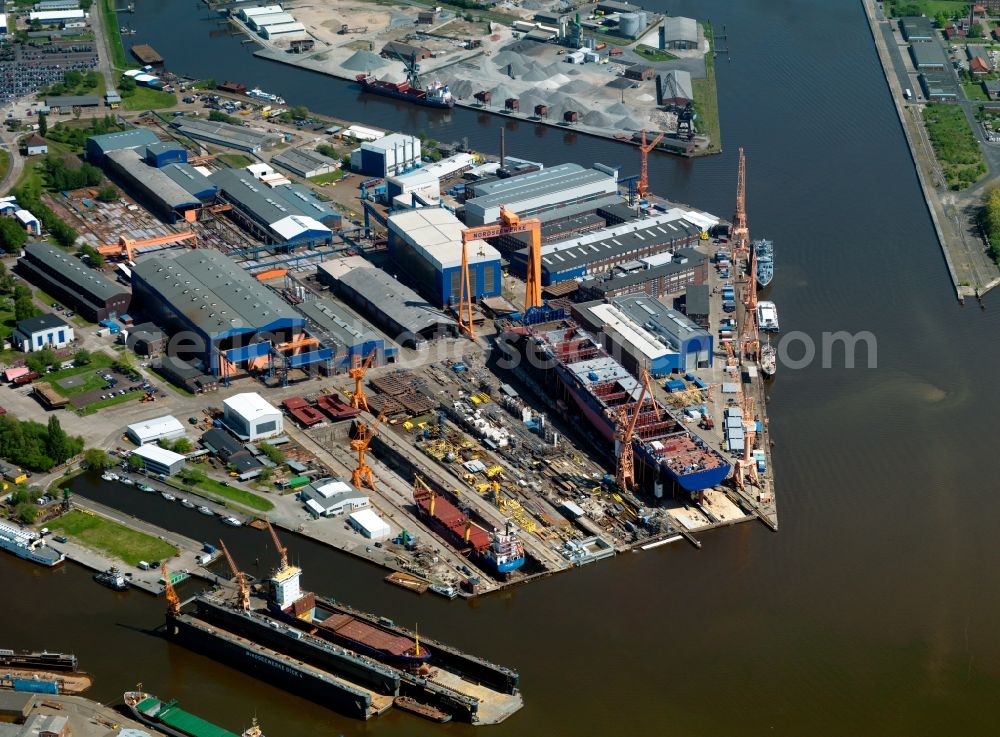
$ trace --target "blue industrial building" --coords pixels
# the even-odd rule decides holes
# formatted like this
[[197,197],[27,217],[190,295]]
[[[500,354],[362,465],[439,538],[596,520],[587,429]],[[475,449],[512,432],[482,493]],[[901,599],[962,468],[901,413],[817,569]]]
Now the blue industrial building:
[[[546,286],[572,279],[581,279],[606,273],[618,265],[668,251],[697,245],[702,231],[718,223],[718,219],[702,213],[678,207],[674,207],[664,213],[575,236],[566,240],[542,245],[542,284]],[[511,272],[523,277],[527,274],[527,248],[509,254]]]
[[170,164],[187,164],[187,152],[184,147],[174,142],[162,142],[162,141],[146,146],[145,151],[145,159],[148,164],[157,168],[162,168]]
[[654,377],[712,366],[714,343],[713,336],[684,315],[654,298],[640,295],[617,297],[610,302],[598,301],[576,304],[573,308],[574,317],[583,325],[601,335],[605,346],[633,372],[645,367]]
[[[432,302],[443,306],[456,303],[460,300],[461,277],[461,239],[464,226],[449,210],[435,207],[423,207],[391,215],[388,219],[389,240],[388,245],[390,256],[398,267],[397,273],[406,276]],[[501,294],[501,257],[499,251],[484,241],[477,240],[469,243],[467,248],[472,297],[477,299]]]
[[195,168],[185,163],[176,163],[163,166],[160,171],[169,178],[201,202],[206,203],[213,201],[217,197],[218,187],[211,180]]
[[257,179],[246,169],[222,169],[212,173],[208,179],[217,187],[219,200],[233,205],[232,216],[247,230],[266,243],[281,246],[291,250],[299,246],[310,247],[333,244],[333,230],[341,228],[341,216],[331,208],[316,198],[308,189],[296,184],[269,185]]
[[320,337],[324,343],[334,349],[334,364],[337,369],[345,369],[350,367],[354,356],[365,359],[375,350],[374,366],[395,362],[398,357],[398,346],[361,317],[345,306],[328,299],[320,298],[303,302],[298,308],[308,319],[311,333]]
[[[251,362],[277,357],[276,349],[280,344],[301,337],[304,333],[306,321],[302,315],[223,254],[213,249],[197,249],[183,252],[172,258],[158,256],[142,260],[134,266],[132,284],[135,300],[152,319],[174,336],[183,332],[188,338],[170,354],[185,353],[181,358],[194,358],[206,373],[226,375]],[[290,367],[330,362],[334,356],[328,347],[281,358]]]
[[93,136],[87,139],[85,150],[88,161],[96,165],[102,165],[105,155],[112,151],[127,149],[144,149],[148,146],[161,142],[154,132],[146,128],[134,128],[128,130]]

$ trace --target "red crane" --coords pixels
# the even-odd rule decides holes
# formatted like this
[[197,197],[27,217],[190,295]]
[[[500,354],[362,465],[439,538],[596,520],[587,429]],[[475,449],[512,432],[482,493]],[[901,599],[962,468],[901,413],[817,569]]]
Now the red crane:
[[265,523],[273,541],[276,550],[280,557],[279,573],[285,571],[289,566],[287,548],[282,545],[275,530],[269,520],[265,520]]
[[180,601],[168,572],[165,562],[161,567],[162,575],[164,579],[165,593],[167,604],[167,609],[169,617],[176,617],[180,615]]
[[646,130],[642,128],[640,149],[641,157],[641,164],[640,177],[636,186],[636,192],[640,198],[645,198],[649,189],[648,168],[648,155],[658,144],[665,137],[663,132],[659,133],[651,142],[647,144],[646,135]]

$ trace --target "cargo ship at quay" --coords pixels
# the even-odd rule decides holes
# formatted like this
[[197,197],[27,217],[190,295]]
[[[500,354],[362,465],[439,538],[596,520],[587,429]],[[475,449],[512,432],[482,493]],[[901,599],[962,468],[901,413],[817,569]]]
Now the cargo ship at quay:
[[[612,448],[616,447],[616,415],[620,412],[633,417],[641,390],[641,383],[605,350],[596,339],[560,310],[549,310],[547,321],[531,325],[504,325],[504,340],[518,350],[525,359],[521,364],[532,367],[530,374],[556,401],[568,420],[580,416],[602,441]],[[732,466],[720,453],[691,431],[654,397],[647,396],[640,407],[633,447],[635,455],[641,462],[635,465],[636,481],[655,498],[663,498],[665,491],[679,490],[697,492],[720,485],[731,472]]]
[[498,723],[522,706],[517,673],[408,630],[391,621],[300,589],[301,568],[288,564],[285,548],[279,548],[282,563],[269,578],[252,586],[235,566],[236,592],[229,586],[197,595],[182,604],[172,586],[167,587],[168,612],[164,631],[168,638],[354,718],[368,720],[394,707],[396,697],[404,697],[408,710],[420,709],[477,725]]

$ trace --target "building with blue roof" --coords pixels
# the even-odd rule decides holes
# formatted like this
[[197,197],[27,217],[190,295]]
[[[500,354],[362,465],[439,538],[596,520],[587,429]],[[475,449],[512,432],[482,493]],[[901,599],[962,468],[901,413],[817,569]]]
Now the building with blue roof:
[[161,168],[169,164],[187,163],[187,152],[185,148],[176,142],[170,141],[161,141],[156,143],[146,146],[145,153],[145,158],[147,163],[158,168]]
[[96,165],[102,165],[106,154],[111,151],[139,148],[143,149],[150,145],[160,143],[159,139],[154,132],[146,128],[133,128],[128,130],[93,136],[87,139],[85,150],[88,161]]

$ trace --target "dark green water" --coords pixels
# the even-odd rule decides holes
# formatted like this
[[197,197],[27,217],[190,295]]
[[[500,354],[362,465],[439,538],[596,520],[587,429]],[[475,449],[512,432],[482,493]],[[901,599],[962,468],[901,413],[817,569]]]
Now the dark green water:
[[[777,536],[756,524],[705,536],[703,551],[677,545],[619,558],[470,604],[410,595],[383,584],[380,571],[294,541],[290,547],[306,567],[306,585],[395,618],[520,670],[526,707],[489,735],[883,735],[996,734],[1000,681],[997,462],[997,302],[987,298],[987,311],[957,307],[861,8],[855,1],[716,0],[670,4],[670,11],[726,23],[733,61],[718,60],[725,155],[695,162],[653,157],[653,191],[727,216],[733,209],[737,145],[748,151],[750,233],[775,240],[779,265],[771,296],[780,306],[783,328],[819,338],[823,331],[871,331],[878,339],[877,369],[822,368],[782,369],[770,402],[781,526]],[[81,570],[43,571],[0,556],[9,602],[0,618],[6,646],[74,650],[97,679],[95,697],[110,700],[137,681],[235,729],[257,713],[270,737],[301,735],[404,735],[485,733],[460,724],[440,728],[397,713],[367,724],[353,722],[146,633],[161,621],[162,603],[134,593],[123,596],[96,587]],[[375,125],[416,130],[494,150],[498,118],[457,110],[446,116],[359,95],[347,84],[252,58],[237,38],[213,37],[202,6],[191,1],[137,0],[136,41],[152,43],[176,72],[244,81],[316,110]],[[639,169],[635,149],[520,124],[507,129],[508,152],[553,163],[602,161]],[[202,539],[218,536],[218,525],[152,499],[94,488],[89,492]],[[251,531],[226,532],[242,562],[267,555],[266,537]]]

